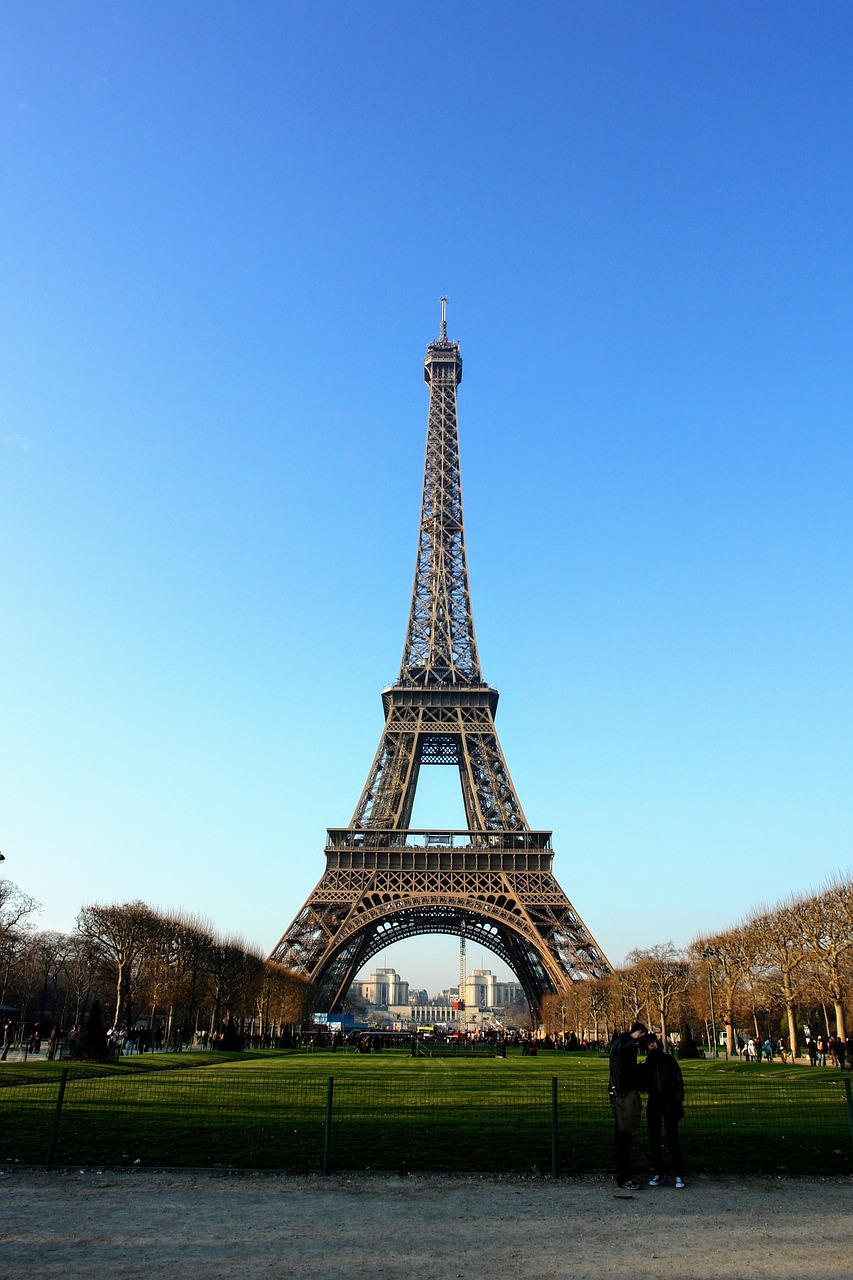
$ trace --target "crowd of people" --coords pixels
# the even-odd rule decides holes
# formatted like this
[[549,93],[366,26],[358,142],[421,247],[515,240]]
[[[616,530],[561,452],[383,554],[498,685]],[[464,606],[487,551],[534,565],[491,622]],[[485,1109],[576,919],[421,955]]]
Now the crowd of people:
[[825,1066],[829,1064],[843,1070],[847,1066],[853,1068],[853,1032],[844,1041],[838,1036],[832,1035],[826,1036],[819,1034],[815,1037],[808,1037],[806,1048],[812,1066]]

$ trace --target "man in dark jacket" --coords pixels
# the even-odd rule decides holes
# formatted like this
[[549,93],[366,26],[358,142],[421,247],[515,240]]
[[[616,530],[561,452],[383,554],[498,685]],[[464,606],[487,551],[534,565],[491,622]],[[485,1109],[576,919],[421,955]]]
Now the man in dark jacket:
[[639,1124],[641,1111],[638,1089],[638,1074],[637,1053],[647,1034],[646,1025],[636,1021],[629,1032],[623,1032],[613,1038],[610,1048],[610,1076],[609,1093],[614,1119],[617,1185],[622,1189],[637,1190],[641,1185],[632,1175],[631,1160],[631,1142],[633,1129]]
[[638,1069],[638,1087],[647,1092],[646,1116],[654,1171],[649,1186],[660,1186],[664,1177],[661,1133],[662,1125],[665,1129],[670,1159],[677,1189],[685,1187],[683,1159],[678,1130],[679,1121],[683,1116],[684,1085],[680,1066],[674,1057],[666,1053],[658,1038],[653,1035],[648,1038],[646,1060]]

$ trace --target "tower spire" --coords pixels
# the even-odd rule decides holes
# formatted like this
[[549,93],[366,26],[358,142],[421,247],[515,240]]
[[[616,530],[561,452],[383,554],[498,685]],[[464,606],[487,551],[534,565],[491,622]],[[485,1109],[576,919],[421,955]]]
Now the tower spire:
[[457,416],[456,391],[462,379],[462,362],[458,344],[446,341],[446,298],[442,298],[441,339],[428,345],[423,371],[430,393],[421,512],[413,594],[399,679],[400,685],[478,685],[482,683],[470,598],[465,542]]
[[446,312],[447,298],[445,297],[440,298],[441,310],[440,333],[439,341],[443,343],[447,341]]

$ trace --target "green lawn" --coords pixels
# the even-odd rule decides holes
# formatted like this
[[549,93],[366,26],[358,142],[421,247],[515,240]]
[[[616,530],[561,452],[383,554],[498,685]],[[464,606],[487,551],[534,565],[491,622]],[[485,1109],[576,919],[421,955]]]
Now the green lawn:
[[[552,1165],[552,1076],[557,1078],[557,1169],[560,1174],[579,1175],[611,1169],[612,1120],[607,1099],[607,1059],[545,1052],[533,1057],[412,1059],[405,1053],[362,1054],[316,1052],[284,1053],[145,1055],[100,1068],[71,1065],[69,1071],[54,1161],[56,1165],[231,1167],[315,1171],[322,1170],[329,1075],[334,1077],[329,1165],[333,1169],[550,1173]],[[690,1170],[796,1174],[853,1172],[853,1147],[841,1072],[827,1068],[699,1061],[682,1063],[687,1095],[682,1134]],[[53,1126],[61,1063],[0,1064],[0,1160],[44,1164]],[[643,1128],[636,1137],[638,1166],[648,1158]]]

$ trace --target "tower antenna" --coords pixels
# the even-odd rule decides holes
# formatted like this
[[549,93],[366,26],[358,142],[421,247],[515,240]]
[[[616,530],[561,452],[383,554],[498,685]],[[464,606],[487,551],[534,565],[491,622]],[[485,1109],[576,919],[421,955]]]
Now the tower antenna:
[[440,339],[442,343],[447,341],[446,312],[447,298],[443,296],[440,300],[441,306]]

